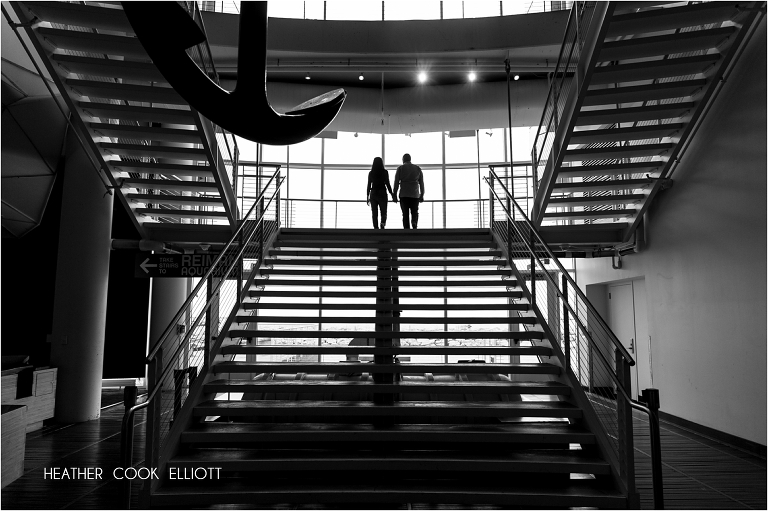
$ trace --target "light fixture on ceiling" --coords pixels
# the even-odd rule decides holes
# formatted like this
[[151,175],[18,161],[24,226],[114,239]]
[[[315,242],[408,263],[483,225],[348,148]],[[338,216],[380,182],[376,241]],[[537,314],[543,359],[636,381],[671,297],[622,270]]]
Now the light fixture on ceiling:
[[470,82],[474,82],[476,79],[476,75],[474,72],[470,72],[468,75],[468,79]]
[[490,137],[492,137],[493,133],[494,132],[486,132],[484,133]]
[[305,80],[310,80],[310,76],[309,73],[306,73],[305,78]]
[[364,76],[362,72],[359,75],[358,80],[362,81],[364,80]]
[[519,80],[520,76],[516,74],[515,76],[514,74],[514,79],[515,81]]
[[358,135],[358,132],[355,132],[354,134],[354,138],[355,136],[357,139]]
[[420,72],[418,76],[418,79],[420,83],[425,83],[427,79],[427,74],[424,72]]

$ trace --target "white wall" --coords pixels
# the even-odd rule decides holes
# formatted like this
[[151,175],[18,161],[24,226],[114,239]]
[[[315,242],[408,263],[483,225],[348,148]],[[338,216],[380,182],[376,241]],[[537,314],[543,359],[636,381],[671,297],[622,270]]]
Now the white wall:
[[624,257],[622,270],[612,270],[610,258],[578,260],[576,273],[579,286],[583,289],[588,285],[644,276],[646,280],[649,329],[652,340],[654,384],[660,391],[662,411],[764,445],[766,441],[766,28],[764,19],[673,175],[674,187],[658,195],[648,214],[647,247],[643,252]]

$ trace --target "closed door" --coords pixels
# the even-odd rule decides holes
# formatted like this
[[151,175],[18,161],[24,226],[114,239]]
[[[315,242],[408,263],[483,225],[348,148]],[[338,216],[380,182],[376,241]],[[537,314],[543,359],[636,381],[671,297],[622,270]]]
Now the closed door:
[[[635,318],[634,295],[632,282],[608,285],[608,319],[609,325],[619,340],[634,359],[636,359],[636,333]],[[631,377],[632,397],[636,399],[638,386],[637,373],[637,365],[631,367]]]

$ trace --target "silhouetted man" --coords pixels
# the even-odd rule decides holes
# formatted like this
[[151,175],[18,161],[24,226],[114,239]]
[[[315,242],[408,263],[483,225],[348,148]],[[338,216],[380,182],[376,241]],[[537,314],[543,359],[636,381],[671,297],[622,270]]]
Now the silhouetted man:
[[[403,215],[403,228],[408,230],[412,224],[412,229],[417,229],[418,219],[418,211],[419,203],[423,202],[424,190],[423,174],[419,166],[412,164],[410,155],[407,153],[402,156],[403,165],[399,166],[394,177],[394,194],[396,195],[400,188],[400,205]],[[409,223],[409,212],[411,219]]]

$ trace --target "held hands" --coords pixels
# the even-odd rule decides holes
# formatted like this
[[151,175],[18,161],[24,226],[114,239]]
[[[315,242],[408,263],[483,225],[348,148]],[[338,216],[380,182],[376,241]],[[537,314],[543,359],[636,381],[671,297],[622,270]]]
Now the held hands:
[[390,196],[392,196],[392,200],[395,204],[396,203],[398,202],[396,197],[394,193]]

